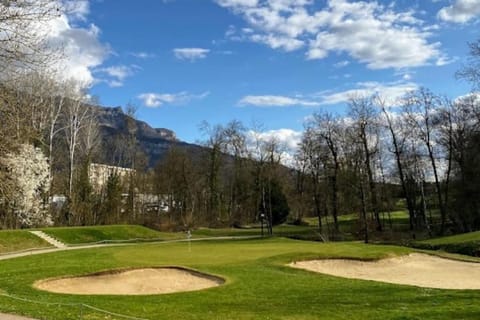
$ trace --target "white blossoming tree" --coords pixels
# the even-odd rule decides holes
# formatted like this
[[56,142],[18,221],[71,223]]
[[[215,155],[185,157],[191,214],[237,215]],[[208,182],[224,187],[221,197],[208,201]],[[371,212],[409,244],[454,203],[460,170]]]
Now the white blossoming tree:
[[50,225],[53,223],[50,215],[44,202],[44,195],[48,194],[49,186],[49,165],[47,159],[39,148],[36,148],[31,145],[24,144],[19,147],[17,152],[6,155],[2,162],[7,171],[10,179],[13,183],[13,192],[9,202],[12,210],[16,217],[17,225],[24,227],[29,227]]

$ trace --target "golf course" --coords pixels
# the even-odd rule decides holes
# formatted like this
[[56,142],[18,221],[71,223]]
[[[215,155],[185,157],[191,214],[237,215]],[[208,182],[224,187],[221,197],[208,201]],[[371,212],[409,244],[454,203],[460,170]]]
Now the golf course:
[[[464,289],[434,289],[423,286],[394,284],[381,281],[360,280],[305,270],[295,265],[307,261],[320,261],[333,258],[359,262],[420,256],[436,258],[435,263],[442,269],[441,261],[468,260],[467,267],[477,270],[476,258],[439,252],[416,251],[405,247],[363,244],[359,242],[346,242],[326,243],[295,240],[279,237],[268,238],[215,240],[210,237],[194,237],[189,242],[182,233],[158,233],[135,226],[128,231],[133,238],[137,233],[157,240],[153,242],[141,242],[78,247],[82,233],[96,234],[89,228],[72,228],[67,239],[77,245],[74,249],[37,254],[33,250],[30,255],[0,261],[0,310],[5,313],[20,315],[36,319],[268,319],[479,319],[480,306],[476,303],[480,297],[480,290]],[[70,278],[84,282],[95,276],[118,276],[128,273],[168,270],[175,278],[173,271],[187,273],[191,278],[214,279],[214,286],[189,290],[178,283],[188,279],[179,277],[177,281],[170,282],[170,286],[178,286],[179,292],[124,294],[120,292],[66,293],[52,292],[40,284]],[[98,238],[108,231],[113,239],[118,229],[125,233],[126,226],[113,226],[96,228]],[[140,288],[165,286],[168,280],[150,280],[144,276],[145,286],[137,283]],[[449,276],[447,267],[443,283],[455,280],[456,273]],[[96,242],[94,237],[86,239],[85,243]],[[61,231],[52,229],[51,233],[62,235]],[[408,273],[408,263],[403,270]]]

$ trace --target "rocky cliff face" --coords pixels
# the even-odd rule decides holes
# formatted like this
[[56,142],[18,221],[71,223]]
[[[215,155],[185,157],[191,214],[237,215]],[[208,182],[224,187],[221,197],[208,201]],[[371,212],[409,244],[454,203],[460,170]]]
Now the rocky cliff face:
[[180,148],[195,152],[201,151],[202,147],[177,140],[175,133],[171,130],[163,128],[153,128],[145,122],[131,118],[130,116],[124,113],[121,107],[110,108],[106,107],[92,106],[98,119],[100,127],[100,133],[103,145],[103,153],[100,161],[106,164],[115,165],[126,165],[125,160],[124,149],[130,138],[129,137],[135,136],[138,149],[144,153],[148,159],[148,165],[152,167],[162,158],[166,155],[169,149],[174,145]]
[[100,107],[96,106],[95,110],[100,126],[104,129],[119,132],[127,132],[129,129],[126,122],[133,119],[134,126],[133,130],[135,130],[138,138],[145,140],[167,140],[172,142],[176,142],[178,141],[173,131],[165,128],[153,128],[145,122],[134,119],[124,113],[121,107],[110,108],[106,107]]

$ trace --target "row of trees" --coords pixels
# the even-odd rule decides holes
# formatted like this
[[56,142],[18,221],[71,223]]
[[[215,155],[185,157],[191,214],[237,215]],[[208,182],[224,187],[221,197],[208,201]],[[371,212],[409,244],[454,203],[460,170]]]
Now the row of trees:
[[263,220],[271,233],[271,226],[285,221],[290,211],[285,194],[289,193],[290,171],[281,165],[282,155],[282,145],[275,139],[263,139],[259,134],[247,129],[243,124],[237,121],[233,121],[224,126],[202,123],[202,129],[205,138],[202,144],[206,148],[195,154],[175,147],[170,150],[165,158],[158,163],[154,171],[154,193],[168,195],[171,219],[186,225],[208,225],[212,226],[229,225],[240,225]]
[[[444,96],[436,94],[425,88],[407,93],[396,101],[380,95],[350,97],[347,115],[336,115],[326,112],[318,112],[307,122],[294,167],[291,171],[281,165],[282,148],[278,141],[261,139],[258,128],[247,129],[239,122],[234,121],[225,126],[202,126],[206,137],[204,144],[209,150],[201,159],[195,159],[180,150],[173,150],[156,168],[156,191],[170,195],[173,214],[185,223],[194,219],[212,224],[216,222],[241,223],[256,221],[262,212],[268,220],[274,222],[275,205],[288,199],[292,220],[298,220],[307,215],[317,215],[321,232],[325,229],[325,217],[331,217],[331,225],[326,226],[332,236],[340,235],[338,216],[354,212],[359,212],[357,231],[367,242],[370,232],[381,232],[391,227],[390,211],[407,208],[409,216],[409,230],[414,238],[418,233],[441,234],[448,232],[466,232],[480,229],[480,171],[477,165],[479,156],[480,98],[474,93],[451,100]],[[457,74],[478,86],[478,42],[470,44],[472,61]],[[274,194],[287,195],[282,199],[274,199]]]
[[[476,165],[480,153],[479,146],[480,106],[478,95],[472,94],[452,101],[422,88],[393,103],[381,94],[368,97],[352,97],[348,105],[348,114],[342,116],[321,112],[315,114],[306,126],[296,159],[295,168],[282,166],[283,147],[275,138],[265,139],[257,125],[249,129],[236,120],[223,126],[203,123],[203,149],[188,149],[176,146],[150,171],[147,166],[148,160],[139,148],[134,107],[127,107],[124,128],[113,140],[102,141],[96,111],[81,84],[60,80],[51,69],[52,59],[60,59],[62,55],[49,49],[43,25],[61,13],[53,1],[24,0],[1,2],[0,8],[0,62],[2,74],[0,87],[0,224],[10,228],[54,223],[61,224],[93,224],[127,222],[146,222],[147,209],[139,199],[148,197],[167,202],[169,222],[176,225],[231,225],[265,221],[271,233],[272,225],[286,221],[289,211],[292,219],[299,221],[306,215],[317,215],[321,232],[327,216],[332,218],[327,227],[333,237],[339,234],[339,215],[359,212],[360,233],[367,242],[370,231],[382,232],[388,225],[389,220],[382,217],[396,206],[396,198],[402,198],[409,213],[409,227],[413,234],[420,231],[445,233],[449,228],[457,232],[480,229],[480,171]],[[92,162],[103,162],[132,169],[125,179],[113,172],[101,190],[96,190],[91,182],[89,169]],[[478,89],[480,42],[470,44],[472,61],[457,74],[472,82]],[[53,194],[63,194],[68,199],[61,210],[51,210],[50,199]]]
[[[152,171],[148,171],[135,139],[135,123],[132,117],[126,117],[126,133],[120,139],[125,147],[117,153],[123,155],[122,165],[135,169],[124,184],[116,175],[112,175],[101,192],[94,190],[89,177],[89,163],[100,158],[105,148],[99,140],[99,131],[95,112],[69,83],[62,85],[35,74],[16,82],[15,89],[3,85],[1,111],[4,122],[1,132],[4,141],[2,163],[3,173],[1,212],[4,227],[44,223],[79,224],[112,223],[144,220],[141,207],[136,206],[136,195],[154,194],[168,201],[170,223],[185,225],[228,225],[251,223],[264,217],[269,226],[285,221],[290,207],[295,218],[313,214],[318,217],[321,228],[322,217],[332,216],[332,235],[339,232],[338,216],[359,211],[363,237],[368,241],[369,230],[383,231],[385,224],[381,214],[394,208],[392,192],[399,189],[409,213],[410,230],[444,233],[448,227],[460,231],[477,230],[480,226],[477,198],[479,176],[476,168],[478,131],[480,123],[480,106],[477,96],[473,94],[451,101],[424,89],[409,93],[395,105],[388,104],[379,96],[351,98],[347,117],[317,112],[307,124],[296,160],[296,169],[289,169],[282,165],[282,145],[274,139],[264,139],[257,128],[249,129],[236,120],[224,126],[203,124],[204,149],[193,153],[181,147],[173,147]],[[54,193],[67,194],[68,207],[50,218],[45,213],[48,207],[48,198]],[[35,157],[38,168],[21,179],[20,168],[34,168],[26,163]],[[27,201],[17,197],[37,193],[37,200]],[[26,211],[34,212],[33,202],[37,212],[26,219]]]
[[480,213],[476,208],[477,197],[472,197],[477,179],[475,160],[479,150],[475,142],[478,137],[480,125],[480,102],[477,96],[472,94],[452,101],[434,94],[425,88],[409,93],[394,105],[388,104],[379,95],[368,97],[352,97],[348,105],[349,111],[346,118],[324,112],[316,113],[311,121],[307,123],[300,150],[297,156],[300,170],[308,176],[311,182],[309,190],[314,200],[314,207],[317,216],[332,214],[334,229],[338,231],[338,215],[352,211],[352,205],[360,214],[364,237],[367,242],[369,228],[381,231],[384,227],[380,213],[390,211],[395,206],[391,203],[392,185],[401,186],[401,195],[408,210],[410,231],[425,230],[432,232],[432,228],[437,226],[434,217],[439,215],[438,232],[442,235],[449,226],[458,231],[468,231],[479,228]]
[[[369,230],[381,231],[386,225],[380,214],[394,208],[392,190],[399,189],[409,213],[410,230],[444,233],[447,227],[460,231],[477,230],[480,225],[477,198],[478,174],[476,166],[478,130],[480,122],[480,106],[477,96],[473,94],[451,101],[424,89],[410,93],[394,105],[388,104],[379,96],[351,98],[347,117],[321,112],[315,114],[307,124],[293,170],[282,166],[282,146],[274,139],[264,139],[257,128],[248,129],[236,120],[224,126],[203,124],[205,149],[193,153],[179,147],[172,148],[164,159],[151,171],[146,171],[146,160],[139,151],[135,136],[135,120],[130,116],[126,117],[126,132],[117,138],[121,143],[115,147],[110,163],[121,158],[120,164],[135,169],[125,182],[113,175],[100,193],[93,190],[89,176],[89,163],[102,158],[106,148],[99,140],[99,128],[94,111],[72,83],[60,84],[38,74],[30,74],[13,87],[2,85],[2,102],[0,110],[4,124],[1,131],[3,156],[2,160],[3,174],[1,210],[3,225],[9,227],[55,222],[62,224],[86,224],[142,221],[142,208],[136,205],[136,194],[154,194],[167,199],[171,223],[179,224],[228,225],[250,223],[264,217],[269,226],[285,221],[290,205],[294,218],[315,214],[321,227],[322,217],[331,216],[333,221],[332,234],[339,233],[338,215],[359,211],[364,236],[367,241]],[[52,216],[47,216],[48,198],[54,193],[67,194],[68,202],[66,209]],[[28,194],[37,194],[35,202],[21,198]],[[32,169],[35,173],[25,173],[24,177],[19,173],[23,167]],[[37,170],[26,163],[36,158]]]

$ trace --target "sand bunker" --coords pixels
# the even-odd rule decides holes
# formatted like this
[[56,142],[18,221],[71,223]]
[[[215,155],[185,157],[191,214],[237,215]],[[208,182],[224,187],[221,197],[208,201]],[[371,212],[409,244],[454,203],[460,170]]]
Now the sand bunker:
[[78,294],[111,295],[138,295],[161,294],[177,292],[192,291],[213,287],[221,285],[224,281],[223,279],[193,271],[180,268],[171,268],[152,268],[128,270],[124,271],[106,272],[90,275],[70,278],[52,279],[37,281],[33,286],[39,289],[57,293]]
[[378,281],[396,284],[403,284],[429,288],[450,289],[480,289],[480,263],[474,263],[452,260],[424,254],[414,253],[409,255],[370,262],[341,259],[331,259],[296,262],[289,265],[293,267],[346,278]]

